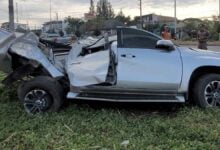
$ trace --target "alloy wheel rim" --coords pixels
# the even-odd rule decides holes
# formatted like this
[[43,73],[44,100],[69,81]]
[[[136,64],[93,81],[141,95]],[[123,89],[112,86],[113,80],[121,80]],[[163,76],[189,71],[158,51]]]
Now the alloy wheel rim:
[[49,107],[51,104],[51,98],[49,94],[44,90],[37,89],[33,89],[35,90],[32,90],[25,95],[24,102],[24,107],[26,111],[30,114],[36,114],[44,112],[49,109]]
[[213,81],[211,82],[206,86],[204,95],[205,97],[206,103],[211,107],[220,107],[220,81]]

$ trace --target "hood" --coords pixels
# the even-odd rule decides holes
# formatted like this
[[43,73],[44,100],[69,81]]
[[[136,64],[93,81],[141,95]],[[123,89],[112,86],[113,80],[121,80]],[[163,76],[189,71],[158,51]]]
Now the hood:
[[16,38],[15,34],[2,29],[0,29],[0,70],[6,73],[10,73],[12,71],[11,64],[11,59],[7,52],[8,52],[9,49],[12,44],[15,40]]
[[191,56],[206,57],[212,57],[219,58],[220,60],[220,52],[218,52],[210,50],[205,50],[193,48],[180,47],[180,49],[182,52],[182,53],[191,55]]
[[2,55],[6,54],[8,50],[11,45],[15,40],[16,38],[15,34],[2,29],[0,29],[0,55]]
[[189,49],[197,52],[204,55],[205,54],[211,54],[212,56],[212,54],[216,55],[220,55],[220,52],[217,52],[213,50],[205,50],[194,48],[189,48]]

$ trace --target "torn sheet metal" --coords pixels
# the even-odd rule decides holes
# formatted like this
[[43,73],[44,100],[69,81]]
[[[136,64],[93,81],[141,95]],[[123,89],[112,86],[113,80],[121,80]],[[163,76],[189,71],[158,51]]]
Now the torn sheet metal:
[[[70,54],[67,60],[66,70],[70,80],[71,85],[75,87],[79,87],[104,83],[106,82],[106,79],[108,72],[109,65],[110,61],[109,52],[108,50],[106,51],[102,51],[84,56],[85,57],[79,56],[80,57],[75,57],[77,53],[78,52],[72,51],[70,52],[73,54]],[[79,44],[77,49],[80,48],[80,46]],[[72,57],[72,58],[70,57],[71,55]]]
[[0,29],[0,54],[6,54],[11,44],[12,44],[16,37],[15,34],[9,32],[2,29]]
[[[103,38],[98,41],[98,42],[88,48],[94,48],[104,46],[105,44],[109,44],[105,42],[107,41],[105,40],[107,39]],[[117,36],[116,35],[114,36],[109,36],[108,38],[108,42],[111,43],[115,41],[117,41]]]
[[92,45],[94,43],[99,39],[97,38],[91,37],[87,37],[87,38],[79,40],[78,43],[79,44],[86,46]]
[[6,73],[10,73],[12,71],[11,64],[11,58],[8,54],[7,52],[11,45],[13,43],[16,38],[15,34],[12,33],[4,30],[2,29],[0,29],[0,70]]
[[41,64],[50,74],[50,75],[55,78],[57,77],[61,77],[65,75],[59,71],[58,70],[48,59],[42,52],[40,48],[38,46],[38,39],[34,33],[28,33],[23,36],[19,38],[12,44],[11,48],[11,52],[26,58],[32,60],[34,60]]
[[[77,41],[79,42],[77,43],[83,45],[83,47],[87,47],[88,45],[88,48],[94,48],[103,46],[106,44],[106,40],[105,37],[102,37],[98,39],[99,38],[88,37],[88,38]],[[108,37],[108,42],[110,43],[116,41],[117,41],[117,36],[115,35],[111,36]]]

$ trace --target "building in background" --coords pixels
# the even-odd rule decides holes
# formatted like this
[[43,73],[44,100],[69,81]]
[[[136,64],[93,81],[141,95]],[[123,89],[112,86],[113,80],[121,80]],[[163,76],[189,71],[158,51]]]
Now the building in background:
[[[165,25],[169,26],[169,28],[174,28],[174,22],[175,18],[174,17],[159,15],[153,13],[151,14],[143,15],[143,27],[146,28],[150,26],[150,27],[154,26],[158,26],[156,27],[160,28]],[[136,19],[134,20],[139,21],[140,19],[140,17],[138,16],[134,18]],[[160,32],[159,31],[159,29],[156,29],[157,30],[156,32]],[[154,32],[154,31],[151,30],[151,32]]]
[[54,33],[58,33],[62,31],[65,33],[65,29],[67,28],[68,24],[62,21],[50,21],[52,22],[47,22],[43,24],[42,31],[42,33],[49,33],[47,32]]
[[[164,26],[168,26],[171,33],[173,37],[180,39],[182,36],[183,29],[184,25],[184,23],[182,23],[179,19],[177,26],[177,31],[175,35],[175,19],[174,17],[159,15],[152,13],[153,14],[148,14],[143,16],[143,25],[145,29],[156,34],[161,35],[162,29],[163,31]],[[135,17],[138,22],[140,19],[139,15],[138,17]]]
[[84,14],[84,20],[87,21],[95,19],[96,17],[95,11],[94,0],[90,0],[90,7],[89,12]]
[[92,20],[96,18],[95,14],[87,13],[84,14],[84,19],[86,22],[90,20]]
[[[20,32],[25,32],[30,31],[30,29],[28,25],[27,24],[15,23],[15,31]],[[9,30],[9,22],[4,22],[6,23],[2,23],[1,28],[6,29],[4,30]]]
[[158,15],[153,13],[153,14],[144,15],[143,17],[143,21],[144,25],[155,24],[164,24],[173,23],[175,18],[174,17],[166,16]]

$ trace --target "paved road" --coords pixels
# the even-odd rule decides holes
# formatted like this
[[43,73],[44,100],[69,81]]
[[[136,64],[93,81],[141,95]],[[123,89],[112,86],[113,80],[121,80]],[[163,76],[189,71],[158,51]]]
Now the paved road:
[[220,53],[220,46],[211,46],[209,47],[208,48],[208,49],[216,51],[219,51]]
[[[220,46],[209,46],[208,49],[210,50],[219,51],[220,53]],[[197,46],[195,45],[183,45],[181,46],[188,47],[197,48]]]

